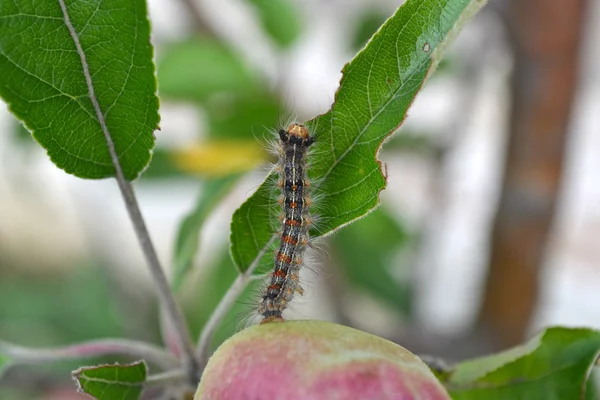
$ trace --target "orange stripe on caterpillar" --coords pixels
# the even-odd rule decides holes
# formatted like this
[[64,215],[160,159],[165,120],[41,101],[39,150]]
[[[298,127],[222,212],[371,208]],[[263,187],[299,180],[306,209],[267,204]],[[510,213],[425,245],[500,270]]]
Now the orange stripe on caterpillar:
[[281,240],[285,243],[292,244],[292,245],[296,245],[298,242],[298,240],[294,238],[295,237],[288,235],[284,235],[286,236],[282,236]]
[[291,263],[292,259],[292,257],[286,254],[282,253],[278,253],[277,255],[277,259],[280,261],[287,263]]
[[272,275],[276,277],[282,278],[286,278],[287,274],[284,270],[280,269],[276,270],[275,270]]
[[290,226],[300,226],[302,225],[302,221],[301,220],[289,219],[285,218],[285,215],[284,217],[284,224]]

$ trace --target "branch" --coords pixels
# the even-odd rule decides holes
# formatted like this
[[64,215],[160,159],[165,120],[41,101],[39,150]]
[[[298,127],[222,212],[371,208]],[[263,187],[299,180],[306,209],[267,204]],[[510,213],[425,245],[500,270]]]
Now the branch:
[[226,293],[217,306],[204,326],[198,341],[196,351],[196,358],[198,361],[200,373],[204,370],[210,355],[210,345],[215,332],[237,299],[249,283],[255,279],[253,273],[258,266],[262,257],[275,239],[276,235],[273,235],[269,241],[261,250],[245,272],[238,275],[236,279]]
[[179,366],[179,360],[171,354],[159,347],[148,343],[137,341],[121,339],[101,339],[103,340],[90,341],[64,347],[54,348],[29,348],[16,345],[11,343],[0,341],[0,355],[7,355],[14,363],[30,364],[44,363],[68,359],[78,359],[117,354],[131,356],[135,358],[141,358],[148,362],[166,370],[173,369]]
[[147,262],[159,295],[160,302],[164,306],[170,320],[177,334],[178,341],[183,352],[182,359],[185,366],[190,375],[190,379],[197,382],[199,378],[197,364],[194,355],[193,344],[183,314],[177,305],[159,261],[143,218],[131,184],[125,178],[114,143],[106,125],[105,119],[95,94],[91,76],[85,54],[82,48],[77,34],[70,20],[64,0],[58,0],[63,13],[65,23],[74,42],[81,61],[90,99],[92,103],[98,120],[105,137],[111,160],[116,172],[116,178],[130,218]]

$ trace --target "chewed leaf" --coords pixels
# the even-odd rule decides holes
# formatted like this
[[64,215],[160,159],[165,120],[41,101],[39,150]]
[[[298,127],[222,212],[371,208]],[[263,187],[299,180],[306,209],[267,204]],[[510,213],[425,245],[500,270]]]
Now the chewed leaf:
[[[30,0],[1,1],[0,10],[0,95],[8,104],[10,111],[23,121],[34,137],[47,151],[53,162],[68,173],[84,178],[103,178],[116,175],[100,120],[104,119],[127,180],[136,178],[149,162],[154,144],[153,132],[157,127],[159,119],[150,31],[145,0],[38,1]],[[94,107],[94,99],[100,111]]]
[[125,365],[102,365],[91,367],[83,367],[73,372],[72,374],[78,386],[78,390],[82,393],[87,394],[98,400],[137,400],[140,398],[147,373],[147,369],[146,365],[142,360],[134,363]]
[[589,329],[555,327],[548,329],[525,344],[497,354],[463,362],[444,374],[442,379],[453,399],[465,400],[494,399],[505,400],[583,400],[591,369],[600,354],[600,332]]
[[[363,50],[343,68],[343,76],[330,111],[306,123],[316,138],[310,161],[309,176],[315,183],[319,197],[318,212],[320,222],[317,229],[311,232],[312,236],[323,236],[371,211],[379,204],[379,194],[387,184],[377,154],[384,140],[399,127],[417,93],[439,61],[447,39],[452,38],[464,24],[486,1],[480,0],[407,0],[379,30]],[[277,218],[276,202],[273,198],[273,174],[271,174],[252,197],[237,210],[233,217],[231,230],[232,256],[239,269],[244,272],[253,261],[262,254],[274,236],[273,227],[270,222]]]

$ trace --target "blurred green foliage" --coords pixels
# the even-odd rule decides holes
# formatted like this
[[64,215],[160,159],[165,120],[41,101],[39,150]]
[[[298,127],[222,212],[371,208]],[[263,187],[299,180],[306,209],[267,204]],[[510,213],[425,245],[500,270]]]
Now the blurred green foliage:
[[[213,264],[194,279],[190,279],[189,284],[183,289],[185,301],[184,306],[193,336],[198,337],[202,328],[219,302],[237,277],[238,273],[232,261],[227,248],[223,248]],[[214,335],[211,347],[214,349],[229,337],[246,326],[248,319],[252,317],[256,306],[258,286],[262,281],[256,281],[247,287],[231,309]]]
[[24,124],[19,121],[15,116],[11,121],[13,128],[12,130],[13,136],[16,140],[16,141],[25,146],[35,144],[35,142],[32,137],[30,132],[27,129]]
[[353,51],[356,52],[366,45],[368,41],[372,36],[387,19],[390,15],[382,11],[374,9],[367,9],[359,18],[355,25],[353,35],[350,41],[350,44]]
[[179,226],[174,248],[173,265],[173,271],[171,285],[174,291],[178,291],[192,267],[199,245],[200,232],[206,220],[215,208],[231,190],[233,186],[241,176],[236,174],[206,181],[202,187],[201,193],[193,209],[184,217]]
[[259,21],[263,29],[280,48],[284,49],[289,47],[297,41],[301,34],[303,29],[299,11],[293,2],[289,0],[245,0],[255,9]]
[[277,128],[280,116],[284,113],[281,101],[272,93],[258,90],[253,93],[226,97],[216,98],[205,105],[208,123],[208,136],[214,139],[253,140],[263,137],[271,130]]
[[127,316],[121,314],[121,308],[105,272],[101,269],[78,264],[67,276],[63,274],[31,276],[16,275],[4,273],[0,275],[0,337],[5,340],[16,342],[22,345],[41,346],[61,345],[101,337],[121,337],[125,334],[122,322]]
[[251,93],[260,88],[254,74],[239,56],[224,43],[208,38],[198,37],[169,45],[163,48],[163,52],[157,61],[159,88],[160,97],[167,99],[185,100],[197,102],[202,102],[214,94],[235,93]]
[[167,149],[159,145],[153,151],[152,161],[139,180],[148,181],[158,179],[179,179],[183,178],[190,179],[194,176],[178,167],[172,149]]
[[[372,296],[384,302],[389,306],[400,313],[406,315],[410,314],[411,304],[411,281],[399,281],[398,274],[394,275],[392,271],[407,268],[407,265],[396,265],[394,256],[409,244],[410,234],[382,207],[378,207],[374,212],[343,229],[333,236],[331,242],[333,255],[337,260],[337,264],[341,269],[350,283],[356,288],[366,291]],[[399,275],[406,276],[405,272]]]
[[435,143],[432,139],[433,135],[429,132],[421,131],[414,131],[403,127],[397,134],[391,137],[386,143],[382,150],[385,154],[397,154],[402,152],[427,156],[435,153],[437,149]]

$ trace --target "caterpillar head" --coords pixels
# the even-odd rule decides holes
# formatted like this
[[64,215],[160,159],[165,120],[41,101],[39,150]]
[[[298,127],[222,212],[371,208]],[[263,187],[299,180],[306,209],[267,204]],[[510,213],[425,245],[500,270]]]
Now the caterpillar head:
[[308,147],[314,142],[314,137],[310,135],[307,127],[303,125],[297,124],[292,124],[285,130],[281,129],[279,132],[280,139],[285,143],[296,144]]

